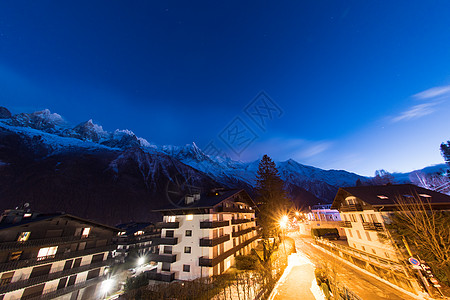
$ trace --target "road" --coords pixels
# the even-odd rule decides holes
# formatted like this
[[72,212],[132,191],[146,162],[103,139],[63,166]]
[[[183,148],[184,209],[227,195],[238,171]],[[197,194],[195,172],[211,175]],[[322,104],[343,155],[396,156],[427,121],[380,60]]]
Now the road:
[[[325,266],[328,262],[328,269],[332,268],[336,272],[338,280],[359,297],[364,300],[373,300],[388,299],[392,300],[411,299],[411,296],[400,291],[362,272],[350,266],[321,250],[311,245],[312,239],[307,237],[302,237],[296,233],[289,235],[295,240],[297,252],[302,256],[306,256],[316,267],[321,265]],[[288,295],[290,291],[294,291],[298,289],[298,282],[302,275],[292,269],[284,283],[279,286],[278,295],[284,294]],[[290,299],[281,297],[278,299]],[[304,299],[302,296],[296,299]],[[309,294],[306,290],[304,293]]]

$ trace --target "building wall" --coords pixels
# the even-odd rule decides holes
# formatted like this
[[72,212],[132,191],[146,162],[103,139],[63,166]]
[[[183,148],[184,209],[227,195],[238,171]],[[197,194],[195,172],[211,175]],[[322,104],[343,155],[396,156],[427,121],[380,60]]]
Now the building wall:
[[[239,237],[232,238],[233,226],[235,231],[242,230],[256,226],[255,221],[232,226],[231,221],[232,217],[239,218],[254,219],[254,213],[213,213],[211,214],[196,214],[189,216],[193,218],[189,221],[187,215],[177,215],[176,220],[179,224],[179,229],[162,229],[162,237],[166,237],[167,231],[174,230],[174,237],[178,238],[178,243],[172,247],[172,254],[177,254],[177,261],[171,264],[170,272],[175,272],[175,278],[182,280],[192,280],[196,278],[212,276],[214,273],[214,267],[205,267],[199,265],[199,257],[211,258],[216,257],[238,245],[244,241],[256,235],[255,230]],[[213,247],[200,247],[200,239],[219,237],[223,235],[229,235],[230,239],[223,243]],[[230,221],[230,225],[217,228],[200,228],[200,222],[207,221]],[[223,267],[224,272],[234,264],[234,254],[224,259]],[[255,246],[254,242],[240,251],[241,254],[248,254],[251,248]],[[190,272],[183,272],[183,265],[190,265]],[[157,271],[162,272],[162,263],[158,263]],[[186,230],[192,230],[192,236],[186,236]],[[164,245],[160,245],[160,254],[164,254]],[[185,253],[185,247],[191,247],[191,253]],[[220,273],[220,264],[216,267],[216,273]],[[168,216],[164,216],[164,222],[168,222]]]
[[364,229],[361,215],[368,222],[373,222],[372,218],[373,214],[376,218],[376,222],[384,224],[384,219],[388,217],[387,213],[383,213],[372,210],[364,210],[366,211],[345,212],[341,212],[343,220],[351,221],[352,228],[345,228],[345,230],[349,246],[358,250],[381,257],[382,258],[398,261],[398,254],[390,241],[384,241],[377,236],[380,231],[366,230]]

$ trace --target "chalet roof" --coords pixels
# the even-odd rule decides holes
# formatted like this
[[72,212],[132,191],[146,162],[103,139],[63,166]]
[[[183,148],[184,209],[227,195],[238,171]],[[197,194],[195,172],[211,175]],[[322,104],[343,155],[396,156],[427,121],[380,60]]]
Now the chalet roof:
[[137,232],[138,231],[143,230],[147,227],[153,225],[153,223],[149,222],[128,222],[130,223],[125,223],[116,225],[116,227],[126,232],[126,235],[131,235]]
[[450,204],[450,196],[410,184],[400,184],[398,185],[363,186],[353,187],[346,187],[340,188],[333,202],[332,209],[338,209],[345,198],[349,196],[354,196],[373,207],[390,206],[396,206],[396,200],[399,197],[404,197],[402,198],[419,196],[423,200],[425,199],[432,204]]
[[196,209],[205,209],[212,208],[224,201],[230,199],[239,194],[243,199],[244,203],[247,202],[252,201],[250,197],[246,191],[242,189],[234,189],[230,190],[224,190],[218,191],[218,196],[214,193],[207,193],[201,194],[200,199],[189,204],[186,204],[183,200],[178,205],[173,204],[153,211],[160,212],[173,210]]
[[118,228],[103,224],[92,220],[86,219],[72,215],[63,213],[49,213],[45,214],[43,213],[41,214],[36,214],[31,217],[23,217],[20,221],[14,222],[0,222],[0,230],[1,230],[17,226],[19,226],[51,219],[59,217],[61,218],[65,217],[84,223],[106,228],[115,231],[120,231]]

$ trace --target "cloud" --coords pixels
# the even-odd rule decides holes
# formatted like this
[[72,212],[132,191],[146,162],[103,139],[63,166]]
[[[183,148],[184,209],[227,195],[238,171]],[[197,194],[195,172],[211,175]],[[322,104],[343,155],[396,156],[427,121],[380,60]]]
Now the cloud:
[[313,157],[320,154],[325,151],[331,147],[332,143],[327,141],[321,141],[317,142],[312,142],[312,145],[305,149],[300,151],[297,156],[303,158],[303,159]]
[[399,116],[392,118],[392,122],[406,121],[419,118],[430,114],[434,112],[435,112],[435,106],[439,103],[437,102],[433,102],[429,103],[425,103],[413,106],[408,109],[400,114]]
[[421,100],[427,100],[432,99],[437,97],[441,98],[442,97],[450,97],[450,85],[446,85],[448,86],[444,86],[434,87],[413,95],[414,98]]

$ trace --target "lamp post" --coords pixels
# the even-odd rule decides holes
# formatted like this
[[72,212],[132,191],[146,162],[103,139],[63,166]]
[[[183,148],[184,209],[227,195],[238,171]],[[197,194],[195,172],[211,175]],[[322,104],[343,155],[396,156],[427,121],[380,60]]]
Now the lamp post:
[[287,215],[282,216],[282,217],[280,221],[280,226],[282,230],[283,240],[283,244],[284,252],[287,260],[287,256],[285,242],[285,229],[287,225],[288,221],[289,220]]

